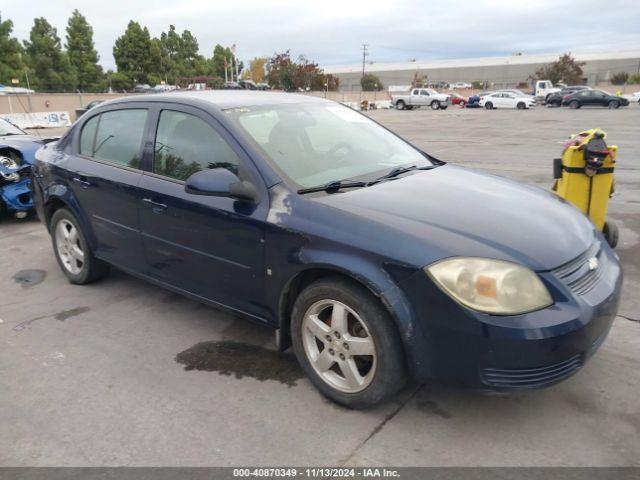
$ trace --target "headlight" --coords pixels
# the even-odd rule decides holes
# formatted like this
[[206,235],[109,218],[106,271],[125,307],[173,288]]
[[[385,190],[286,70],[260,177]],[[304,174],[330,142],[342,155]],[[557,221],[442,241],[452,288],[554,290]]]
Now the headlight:
[[528,268],[514,263],[498,260],[468,257],[456,257],[438,262],[425,268],[426,273],[449,295],[462,304],[477,311],[500,315],[512,315],[524,313],[544,308],[551,305],[553,301],[548,291],[536,274]]

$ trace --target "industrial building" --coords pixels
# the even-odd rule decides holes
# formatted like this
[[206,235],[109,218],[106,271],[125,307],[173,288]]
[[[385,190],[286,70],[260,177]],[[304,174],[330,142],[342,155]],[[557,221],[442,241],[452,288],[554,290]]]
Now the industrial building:
[[[377,75],[386,89],[391,86],[406,86],[411,84],[416,74],[420,74],[427,83],[434,83],[442,81],[449,83],[481,81],[494,88],[504,88],[515,87],[522,82],[529,82],[531,76],[541,67],[557,60],[561,54],[515,54],[510,56],[477,58],[420,60],[398,63],[384,63],[370,62],[365,64],[365,72]],[[583,67],[584,83],[592,86],[609,80],[612,75],[619,72],[640,73],[640,50],[622,51],[611,52],[571,53],[576,60],[586,62]],[[362,73],[362,63],[353,65],[324,67],[324,72],[332,74],[340,78],[340,91],[361,91],[360,80]]]

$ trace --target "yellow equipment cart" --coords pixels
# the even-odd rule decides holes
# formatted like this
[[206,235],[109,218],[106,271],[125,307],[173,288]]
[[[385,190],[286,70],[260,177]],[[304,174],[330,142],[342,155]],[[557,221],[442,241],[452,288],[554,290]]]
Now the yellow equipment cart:
[[571,140],[565,144],[562,158],[554,159],[554,177],[556,181],[553,188],[557,195],[569,201],[589,217],[597,229],[601,231],[612,248],[616,246],[618,239],[618,230],[614,223],[606,221],[606,215],[608,202],[614,191],[614,171],[617,154],[617,146],[607,146],[605,141],[606,133],[599,129],[592,129],[573,136]]

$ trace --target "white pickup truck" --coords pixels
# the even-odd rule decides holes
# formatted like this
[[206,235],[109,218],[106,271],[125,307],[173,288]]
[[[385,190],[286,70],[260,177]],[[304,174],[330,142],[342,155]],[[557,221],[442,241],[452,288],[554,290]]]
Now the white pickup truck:
[[433,110],[446,109],[449,105],[451,96],[439,93],[433,89],[425,88],[415,88],[407,95],[391,95],[391,105],[400,110],[417,108],[424,106],[430,106]]
[[536,100],[546,103],[548,99],[553,93],[557,93],[561,91],[562,88],[554,87],[553,83],[549,80],[539,80],[535,82],[534,91],[534,96]]

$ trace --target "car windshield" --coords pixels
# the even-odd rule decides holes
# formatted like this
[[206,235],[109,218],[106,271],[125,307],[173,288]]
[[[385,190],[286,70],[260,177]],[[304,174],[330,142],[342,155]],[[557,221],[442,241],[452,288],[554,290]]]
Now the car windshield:
[[3,119],[0,119],[0,136],[5,135],[22,135],[25,133],[17,127]]
[[233,117],[236,123],[263,152],[272,165],[286,178],[301,187],[313,187],[347,179],[370,180],[401,166],[427,166],[432,164],[425,155],[406,142],[360,113],[339,104],[321,103],[300,103],[228,109],[226,113]]

